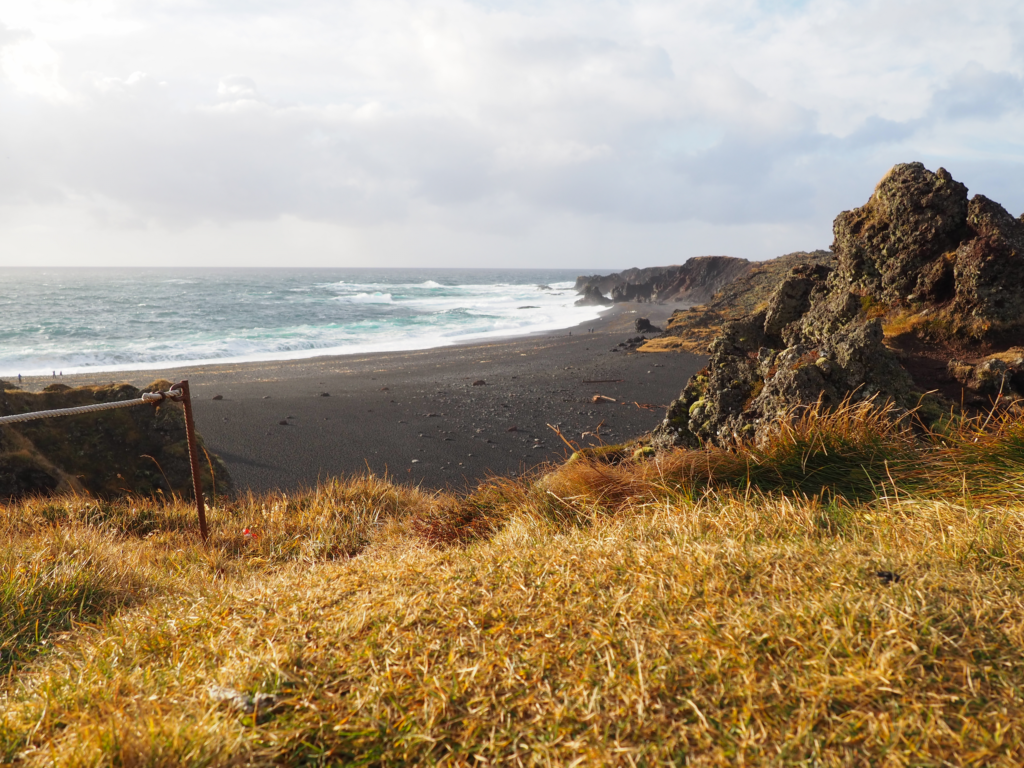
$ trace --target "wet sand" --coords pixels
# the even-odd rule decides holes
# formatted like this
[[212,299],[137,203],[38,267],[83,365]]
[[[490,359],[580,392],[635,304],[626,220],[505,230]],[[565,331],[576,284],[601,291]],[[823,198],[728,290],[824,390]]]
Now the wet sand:
[[[644,354],[610,350],[634,335],[633,320],[643,315],[660,325],[677,305],[619,305],[587,326],[547,334],[419,351],[314,358],[307,360],[218,365],[145,372],[65,375],[60,382],[71,386],[126,381],[141,387],[158,378],[190,381],[197,427],[208,449],[222,456],[239,491],[291,490],[314,485],[321,478],[370,471],[431,488],[465,488],[491,475],[517,475],[545,462],[563,459],[570,449],[547,424],[556,425],[567,439],[580,446],[618,443],[653,429],[664,418],[664,408],[707,359],[684,353]],[[53,381],[44,377],[25,380],[24,387],[35,390]],[[618,402],[592,402],[599,393]]]

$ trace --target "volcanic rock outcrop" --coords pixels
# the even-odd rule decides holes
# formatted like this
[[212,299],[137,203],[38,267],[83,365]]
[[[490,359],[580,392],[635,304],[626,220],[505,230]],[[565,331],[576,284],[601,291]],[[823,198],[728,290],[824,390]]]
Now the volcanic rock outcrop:
[[968,201],[967,189],[942,168],[933,173],[919,163],[897,165],[885,175],[864,207],[841,213],[834,222],[833,264],[810,264],[793,268],[760,310],[726,324],[710,346],[710,364],[690,380],[654,436],[655,446],[731,445],[738,440],[763,440],[793,407],[821,402],[826,406],[873,397],[907,409],[926,403],[937,413],[941,410],[933,390],[955,402],[958,387],[963,402],[983,406],[998,398],[1024,396],[1024,359],[1018,346],[1024,337],[1024,219],[1016,219],[995,203],[979,195]]

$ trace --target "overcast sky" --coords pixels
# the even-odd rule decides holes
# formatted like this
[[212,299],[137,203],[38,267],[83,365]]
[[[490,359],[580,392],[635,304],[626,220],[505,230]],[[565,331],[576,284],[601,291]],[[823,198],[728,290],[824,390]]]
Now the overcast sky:
[[795,250],[829,247],[834,215],[864,202],[883,173],[895,162],[921,160],[1020,214],[1024,207],[1024,5],[1018,0],[868,0],[670,0],[601,1],[549,0],[0,0],[0,265],[529,266],[608,268],[674,263],[702,253],[766,258]]

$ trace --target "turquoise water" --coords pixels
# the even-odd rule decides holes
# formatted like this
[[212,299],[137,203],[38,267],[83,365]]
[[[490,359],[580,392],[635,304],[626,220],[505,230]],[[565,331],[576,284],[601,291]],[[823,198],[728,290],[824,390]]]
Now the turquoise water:
[[596,308],[574,308],[576,271],[557,270],[191,269],[50,269],[0,269],[0,372],[1,376],[149,369],[186,364],[292,359],[321,355],[432,348],[480,338],[518,335],[569,327],[598,317]]

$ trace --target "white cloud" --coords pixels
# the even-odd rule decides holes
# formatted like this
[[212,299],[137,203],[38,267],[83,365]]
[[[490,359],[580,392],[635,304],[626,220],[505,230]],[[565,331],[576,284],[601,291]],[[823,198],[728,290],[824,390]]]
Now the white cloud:
[[220,98],[227,101],[250,100],[259,100],[259,94],[255,83],[251,78],[240,75],[230,75],[220,79],[218,86],[217,93]]
[[[74,240],[87,260],[102,261],[116,243],[155,241],[173,231],[222,243],[212,232],[307,228],[309,252],[324,260],[333,236],[393,255],[396,241],[416,249],[431,232],[433,259],[446,252],[442,242],[509,242],[526,254],[547,252],[539,241],[600,228],[607,242],[659,243],[644,261],[673,261],[708,250],[707,233],[715,233],[739,255],[765,257],[777,250],[828,246],[831,219],[840,209],[861,203],[890,163],[918,159],[949,168],[955,176],[1014,210],[1024,207],[1016,182],[1024,161],[1024,8],[1002,0],[975,3],[827,0],[773,5],[755,0],[500,2],[382,0],[263,2],[43,2],[0,16],[0,150],[0,237],[21,210],[71,221],[91,232]],[[18,242],[50,261],[66,259],[66,242],[44,228],[20,232]],[[566,263],[583,264],[595,248],[584,237],[578,254],[564,249]]]
[[10,41],[5,43],[0,37],[0,69],[7,80],[20,92],[52,101],[70,101],[70,95],[60,83],[58,55],[46,42],[28,34],[18,35],[9,32],[4,36]]

